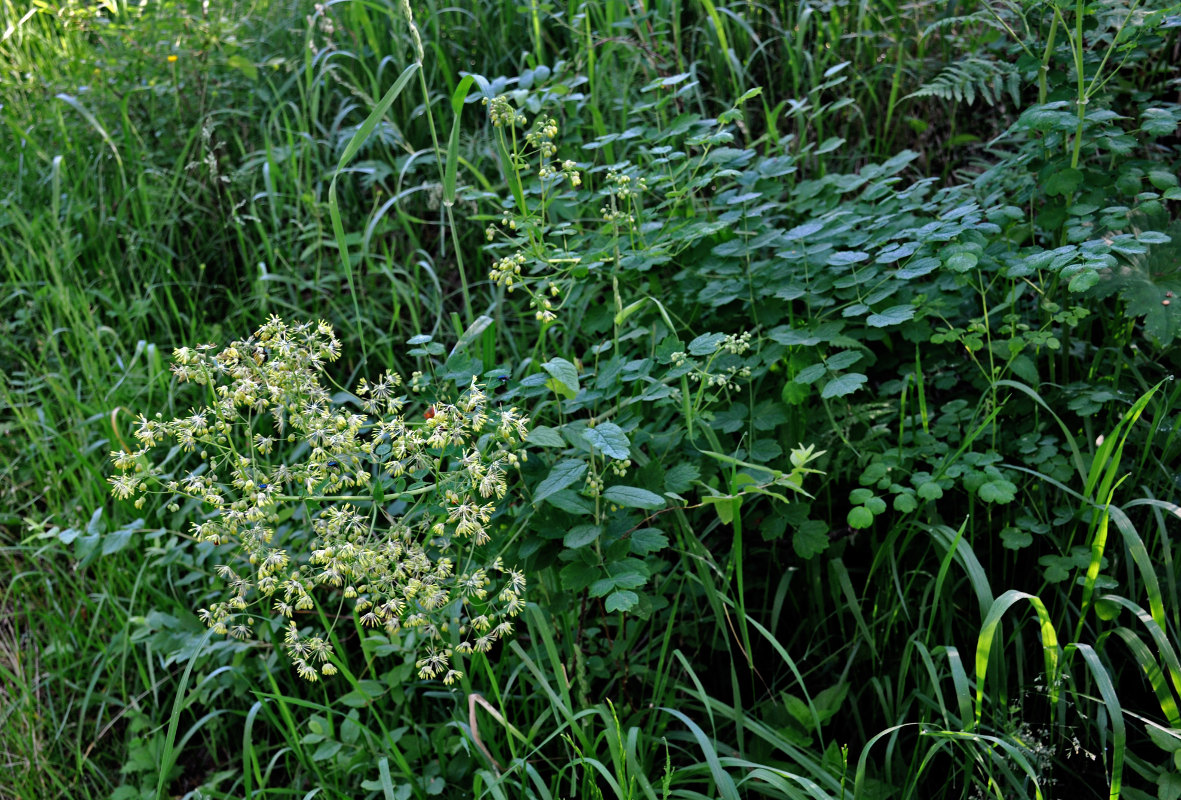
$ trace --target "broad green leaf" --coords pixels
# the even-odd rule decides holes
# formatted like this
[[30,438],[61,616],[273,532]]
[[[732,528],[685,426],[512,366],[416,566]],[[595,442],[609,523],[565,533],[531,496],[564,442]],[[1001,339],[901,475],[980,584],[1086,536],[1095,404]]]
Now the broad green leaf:
[[874,516],[872,512],[864,506],[856,506],[849,511],[847,515],[847,522],[849,526],[855,529],[865,529],[870,527],[873,523]]
[[947,268],[960,273],[967,272],[976,267],[978,260],[978,256],[969,252],[960,252],[952,255],[946,259],[945,264]]
[[700,478],[700,469],[694,464],[682,462],[673,465],[665,474],[664,479],[665,491],[679,493],[687,491],[691,488],[691,482]]
[[566,459],[555,464],[548,475],[538,486],[534,494],[533,501],[535,505],[558,491],[566,488],[582,478],[587,469],[587,465],[584,461],[577,459]]
[[1080,170],[1072,168],[1067,168],[1054,173],[1046,182],[1043,188],[1047,196],[1068,195],[1074,192],[1081,184],[1084,176]]
[[795,376],[794,381],[799,384],[809,385],[815,382],[827,374],[828,368],[824,363],[814,364],[804,368]]
[[603,498],[615,505],[645,509],[656,509],[664,507],[665,503],[664,497],[642,488],[622,485],[617,485],[607,488],[603,493]]
[[827,523],[821,520],[805,520],[795,530],[792,537],[792,545],[796,554],[803,559],[809,559],[822,552],[829,546],[830,542],[828,535],[829,527]]
[[601,452],[613,459],[622,461],[630,457],[630,443],[625,433],[618,425],[608,422],[597,424],[594,428],[587,428],[583,435],[585,440]]
[[859,373],[847,373],[828,382],[821,391],[821,397],[826,399],[846,396],[858,390],[868,379],[866,375]]
[[555,357],[540,366],[553,378],[554,386],[547,382],[547,386],[570,398],[574,397],[580,389],[577,370],[571,362],[563,358]]
[[711,355],[716,352],[720,344],[725,338],[725,334],[719,333],[706,333],[695,338],[688,344],[688,350],[690,354],[698,356],[704,356]]
[[531,429],[527,434],[526,439],[529,443],[547,447],[562,447],[566,444],[556,429],[545,426],[538,426]]
[[545,498],[546,502],[561,510],[571,514],[585,516],[594,514],[595,509],[593,502],[570,489],[557,491]]
[[632,532],[630,536],[630,543],[631,551],[637,555],[644,556],[663,549],[668,546],[669,540],[664,533],[654,528],[643,528]]
[[1009,481],[997,477],[979,486],[977,492],[980,498],[986,502],[1000,504],[1006,504],[1011,502],[1015,499],[1017,486]]
[[601,526],[588,524],[576,525],[568,531],[563,540],[563,544],[568,548],[575,549],[586,546],[598,539],[602,532]]
[[842,370],[846,369],[863,358],[863,353],[855,350],[840,351],[825,359],[824,364],[829,370]]
[[880,312],[872,314],[865,320],[870,327],[885,327],[893,325],[897,325],[910,320],[915,316],[915,307],[910,304],[892,306]]
[[626,590],[617,590],[608,595],[605,601],[605,610],[610,613],[621,612],[628,612],[638,603],[639,599],[638,595],[634,592]]

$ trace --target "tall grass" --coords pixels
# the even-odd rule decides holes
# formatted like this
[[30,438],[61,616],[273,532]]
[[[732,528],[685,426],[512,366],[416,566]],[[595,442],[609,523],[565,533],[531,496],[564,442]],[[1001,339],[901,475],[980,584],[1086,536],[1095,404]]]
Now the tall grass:
[[[413,26],[398,2],[344,1],[0,4],[0,797],[728,798],[1166,796],[1181,784],[1176,526],[1177,360],[1125,318],[1087,297],[1095,321],[1073,333],[1050,304],[1075,302],[1045,267],[968,282],[944,269],[913,306],[934,310],[910,329],[870,330],[841,345],[870,362],[868,390],[849,395],[791,397],[797,376],[820,363],[815,344],[799,344],[818,323],[851,317],[845,287],[755,295],[763,266],[755,245],[730,261],[725,247],[820,220],[828,224],[920,178],[961,179],[1019,169],[1024,150],[1000,154],[999,136],[1045,91],[1048,69],[1021,63],[1032,77],[1011,97],[1005,61],[1032,40],[1066,74],[1049,33],[1070,20],[1072,62],[1080,78],[1118,67],[1121,83],[1094,82],[1096,102],[1167,107],[1163,72],[1178,29],[1162,26],[1123,64],[1102,63],[1099,12],[1014,5],[1005,16],[929,3],[726,2],[413,4]],[[586,590],[570,591],[567,519],[523,492],[502,518],[513,552],[536,567],[517,639],[487,655],[475,655],[459,691],[419,679],[401,642],[373,633],[336,633],[343,673],[332,684],[303,685],[269,642],[241,643],[208,636],[194,612],[213,597],[219,553],[187,533],[198,506],[137,508],[109,499],[108,454],[126,448],[137,413],[185,414],[195,397],[171,379],[168,354],[181,345],[225,343],[272,315],[329,320],[345,341],[331,377],[346,387],[387,367],[408,373],[426,364],[403,345],[421,333],[477,354],[483,370],[505,375],[504,395],[556,429],[569,421],[557,398],[540,394],[545,359],[566,356],[592,392],[624,384],[600,377],[623,351],[658,361],[662,338],[749,330],[773,354],[735,402],[746,418],[679,378],[674,412],[636,391],[602,401],[600,421],[625,425],[635,441],[633,474],[660,480],[678,458],[710,464],[676,505],[605,533],[628,555],[645,561],[644,600],[628,614]],[[485,233],[512,213],[552,226],[535,241],[602,247],[602,267],[570,278],[570,324],[539,328],[521,295],[491,284]],[[559,118],[562,150],[602,194],[542,196],[512,159],[480,96],[508,94],[535,115]],[[1067,202],[1056,228],[1037,215],[990,218],[971,254],[997,259],[1039,239],[1051,246],[1082,240],[1070,232],[1069,218],[1095,203]],[[623,164],[673,187],[622,235],[595,215]],[[768,478],[788,458],[752,464],[757,438],[789,454],[803,440],[829,452],[806,490],[778,506]],[[1178,161],[1175,137],[1161,136],[1130,171],[1167,173]],[[909,149],[915,160],[880,180],[880,188],[832,189]],[[779,191],[753,210],[754,170],[770,163]],[[957,217],[937,199],[900,202],[898,215]],[[1070,134],[1072,169],[1100,159],[1084,149],[1084,117]],[[713,307],[701,285],[737,280],[745,289]],[[625,550],[639,527],[656,531],[667,546]],[[535,491],[550,458],[544,451],[522,470]],[[667,157],[687,137],[725,132],[686,146],[688,168]],[[621,256],[672,255],[629,273]],[[1176,214],[1159,174],[1159,217]],[[754,166],[715,166],[749,148]],[[958,329],[947,347],[933,338],[939,322]],[[881,219],[860,210],[856,228],[870,232]],[[1045,131],[1046,160],[1067,146]],[[1137,230],[1165,229],[1154,217],[1136,217]],[[1038,351],[1031,379],[1020,354]]]

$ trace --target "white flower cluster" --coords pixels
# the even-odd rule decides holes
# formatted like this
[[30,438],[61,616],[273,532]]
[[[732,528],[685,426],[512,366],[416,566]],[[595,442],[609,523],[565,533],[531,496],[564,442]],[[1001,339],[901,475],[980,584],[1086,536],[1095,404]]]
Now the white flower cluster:
[[[274,316],[251,337],[214,354],[212,345],[176,351],[172,369],[179,379],[209,387],[209,405],[174,420],[140,418],[135,433],[140,449],[111,454],[119,473],[111,478],[114,494],[142,505],[148,490],[169,496],[173,511],[181,498],[198,498],[211,512],[191,527],[198,541],[236,545],[236,563],[218,568],[231,591],[227,599],[199,612],[216,631],[249,639],[254,620],[241,621],[253,595],[267,598],[276,613],[289,621],[284,646],[303,678],[334,674],[331,646],[321,636],[304,637],[296,618],[316,608],[316,587],[352,601],[363,627],[379,627],[391,635],[413,628],[424,651],[417,664],[422,679],[440,677],[448,684],[462,676],[452,658],[474,651],[484,652],[513,629],[511,620],[524,609],[525,575],[503,566],[498,556],[482,566],[476,549],[491,542],[490,523],[507,489],[508,474],[524,456],[518,454],[529,421],[515,409],[493,408],[484,389],[475,380],[451,402],[438,401],[421,415],[408,416],[402,377],[392,372],[356,388],[360,414],[335,403],[320,382],[324,364],[340,356],[340,344],[327,323],[289,325]],[[200,452],[200,464],[184,475],[167,475],[149,459],[156,447],[171,441],[187,452]],[[283,528],[284,507],[295,504],[312,520],[310,541],[300,541],[299,532]],[[390,520],[382,503],[386,487],[407,505],[399,517]],[[363,487],[370,495],[342,496],[339,491]],[[423,388],[424,379],[416,373],[408,388]]]

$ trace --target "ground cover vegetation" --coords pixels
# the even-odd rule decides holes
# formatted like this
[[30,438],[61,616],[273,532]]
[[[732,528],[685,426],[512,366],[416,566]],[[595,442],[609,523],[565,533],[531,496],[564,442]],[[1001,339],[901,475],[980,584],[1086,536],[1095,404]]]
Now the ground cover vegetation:
[[1181,222],[1181,7],[1132,1],[971,3],[648,1],[409,4],[397,0],[0,3],[0,253],[4,279],[0,320],[0,796],[7,798],[676,798],[1181,797],[1181,588],[1176,567],[1181,455]]

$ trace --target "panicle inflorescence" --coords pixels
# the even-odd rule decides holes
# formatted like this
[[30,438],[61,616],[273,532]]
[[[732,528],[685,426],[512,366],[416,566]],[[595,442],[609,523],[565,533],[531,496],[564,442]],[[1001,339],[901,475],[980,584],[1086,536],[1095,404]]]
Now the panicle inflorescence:
[[[424,416],[407,414],[409,402],[400,390],[424,391],[430,382],[419,372],[408,382],[388,371],[374,382],[362,379],[355,392],[360,414],[336,401],[321,382],[324,365],[340,356],[340,343],[327,323],[290,325],[274,316],[252,336],[215,353],[212,345],[175,351],[172,368],[178,379],[207,387],[208,404],[174,420],[140,416],[134,434],[140,448],[111,454],[118,473],[110,479],[113,493],[142,506],[149,491],[165,495],[174,511],[184,499],[198,499],[209,512],[191,527],[197,541],[233,546],[231,561],[217,570],[230,591],[221,601],[200,610],[200,617],[217,632],[244,639],[255,635],[248,607],[261,598],[287,624],[283,645],[302,678],[334,674],[331,643],[305,631],[300,619],[316,608],[315,592],[335,593],[352,602],[360,625],[394,635],[407,628],[420,648],[419,676],[453,682],[462,676],[456,656],[486,651],[512,628],[510,620],[524,609],[525,576],[494,559],[482,564],[479,549],[492,541],[492,524],[528,428],[528,419],[515,409],[494,407],[476,379],[449,399],[439,398]],[[170,444],[201,455],[195,470],[169,474],[150,460],[155,448]],[[341,496],[340,492],[361,488],[380,498],[396,496],[403,510],[395,519],[368,495]],[[310,542],[288,524],[293,504],[310,523]]]

